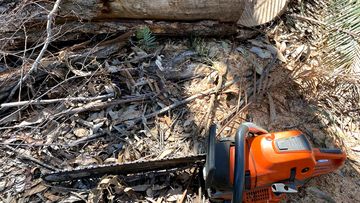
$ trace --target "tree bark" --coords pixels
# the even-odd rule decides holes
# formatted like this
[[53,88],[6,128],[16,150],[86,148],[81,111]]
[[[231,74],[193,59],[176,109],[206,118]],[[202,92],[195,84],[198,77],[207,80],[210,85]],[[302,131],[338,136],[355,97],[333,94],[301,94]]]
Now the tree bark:
[[60,14],[67,17],[74,17],[89,20],[110,19],[114,18],[119,19],[140,19],[176,21],[213,20],[223,22],[236,22],[243,12],[245,0],[100,0],[65,0],[62,5]]
[[[61,44],[73,41],[83,41],[93,36],[100,35],[111,35],[117,33],[124,33],[129,31],[133,31],[141,27],[145,26],[149,27],[153,34],[161,36],[199,36],[206,37],[210,36],[217,37],[230,36],[236,34],[237,30],[237,26],[235,24],[221,23],[213,21],[189,22],[153,22],[149,23],[138,20],[120,20],[116,21],[109,21],[103,22],[99,21],[91,22],[82,22],[74,21],[63,23],[58,23],[54,28],[54,32],[53,43]],[[13,32],[2,32],[0,29],[0,50],[19,50],[24,49],[25,37],[27,41],[28,47],[33,46],[45,37],[43,30],[43,26],[31,26],[27,28],[26,33],[21,30],[17,32],[14,29]],[[5,41],[2,44],[1,41]]]

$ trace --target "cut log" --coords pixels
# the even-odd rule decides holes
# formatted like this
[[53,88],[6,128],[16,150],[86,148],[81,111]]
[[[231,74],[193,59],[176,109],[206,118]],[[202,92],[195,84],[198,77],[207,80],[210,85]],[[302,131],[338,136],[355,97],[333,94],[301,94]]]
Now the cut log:
[[180,21],[209,20],[213,20],[223,22],[236,22],[240,17],[243,11],[246,0],[100,0],[65,0],[61,7],[61,15],[68,17],[73,16],[83,19],[90,20],[98,20],[115,18],[118,19],[142,19],[155,20]]
[[[147,25],[156,34],[176,36],[220,36],[233,35],[236,31],[236,22],[248,26],[258,25],[270,21],[283,11],[286,4],[287,0],[195,0],[64,0],[61,2],[59,14],[56,18],[56,26],[54,26],[54,36],[52,42],[64,42],[84,40],[99,34],[103,34],[110,35],[116,33],[123,33],[142,25]],[[45,36],[44,31],[48,12],[52,7],[53,1],[43,1],[35,4],[29,1],[14,0],[0,3],[0,27],[0,50],[7,50],[11,49],[16,50],[23,49],[26,35],[28,45],[27,47],[31,47],[42,42]],[[153,20],[145,24],[145,20]]]

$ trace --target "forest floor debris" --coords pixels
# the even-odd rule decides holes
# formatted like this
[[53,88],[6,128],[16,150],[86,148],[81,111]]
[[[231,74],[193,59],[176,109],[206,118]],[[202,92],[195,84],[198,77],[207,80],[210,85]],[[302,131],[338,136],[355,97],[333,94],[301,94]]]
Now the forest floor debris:
[[[205,200],[205,196],[199,185],[199,169],[174,170],[158,173],[147,173],[137,177],[106,176],[99,179],[77,181],[56,185],[45,184],[39,177],[42,171],[97,164],[168,158],[205,152],[208,123],[218,124],[219,136],[232,136],[241,122],[252,121],[271,131],[279,131],[296,128],[302,130],[316,147],[340,147],[349,155],[344,167],[336,172],[309,180],[298,194],[289,195],[288,202],[315,202],[319,201],[338,202],[359,202],[360,161],[359,144],[360,135],[359,104],[359,79],[351,75],[329,76],[329,70],[321,69],[322,51],[304,33],[304,29],[292,30],[283,24],[285,20],[265,30],[267,34],[259,34],[247,40],[202,38],[157,38],[155,47],[140,47],[130,32],[111,39],[104,38],[98,45],[88,42],[70,44],[44,56],[40,63],[40,69],[45,73],[33,77],[34,82],[23,87],[20,101],[2,104],[0,126],[1,135],[0,140],[0,202],[69,202],[80,201],[97,202],[101,201],[194,202]],[[17,71],[15,67],[7,67],[6,74]],[[2,86],[14,78],[1,78]]]

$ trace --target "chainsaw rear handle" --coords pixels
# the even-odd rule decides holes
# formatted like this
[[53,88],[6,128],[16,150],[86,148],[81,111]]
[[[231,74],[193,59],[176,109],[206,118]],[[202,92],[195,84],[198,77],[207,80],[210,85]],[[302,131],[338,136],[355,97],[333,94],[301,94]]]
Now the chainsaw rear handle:
[[235,137],[235,159],[234,178],[233,195],[232,202],[235,203],[242,203],[243,197],[243,193],[245,181],[245,144],[246,136],[247,136],[249,132],[255,134],[263,134],[268,133],[267,131],[253,123],[247,122],[246,123],[242,123],[238,129],[236,134]]
[[337,169],[343,165],[346,159],[346,153],[343,152],[339,149],[334,149],[314,148],[313,151],[316,162],[315,170],[314,171],[312,175],[312,176],[316,176],[329,173],[336,170]]

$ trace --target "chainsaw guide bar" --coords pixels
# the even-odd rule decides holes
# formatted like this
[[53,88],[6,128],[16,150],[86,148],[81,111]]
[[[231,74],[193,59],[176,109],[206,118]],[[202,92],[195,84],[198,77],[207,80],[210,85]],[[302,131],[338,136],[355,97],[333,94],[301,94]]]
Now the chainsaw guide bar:
[[42,177],[43,180],[50,182],[56,182],[67,181],[84,178],[96,177],[100,177],[104,175],[120,175],[133,174],[145,172],[156,171],[176,168],[189,167],[193,166],[197,164],[203,165],[205,162],[206,154],[200,154],[198,155],[188,156],[182,157],[172,158],[157,160],[150,160],[130,162],[110,164],[89,166],[86,166],[73,169],[60,170],[45,174]]

